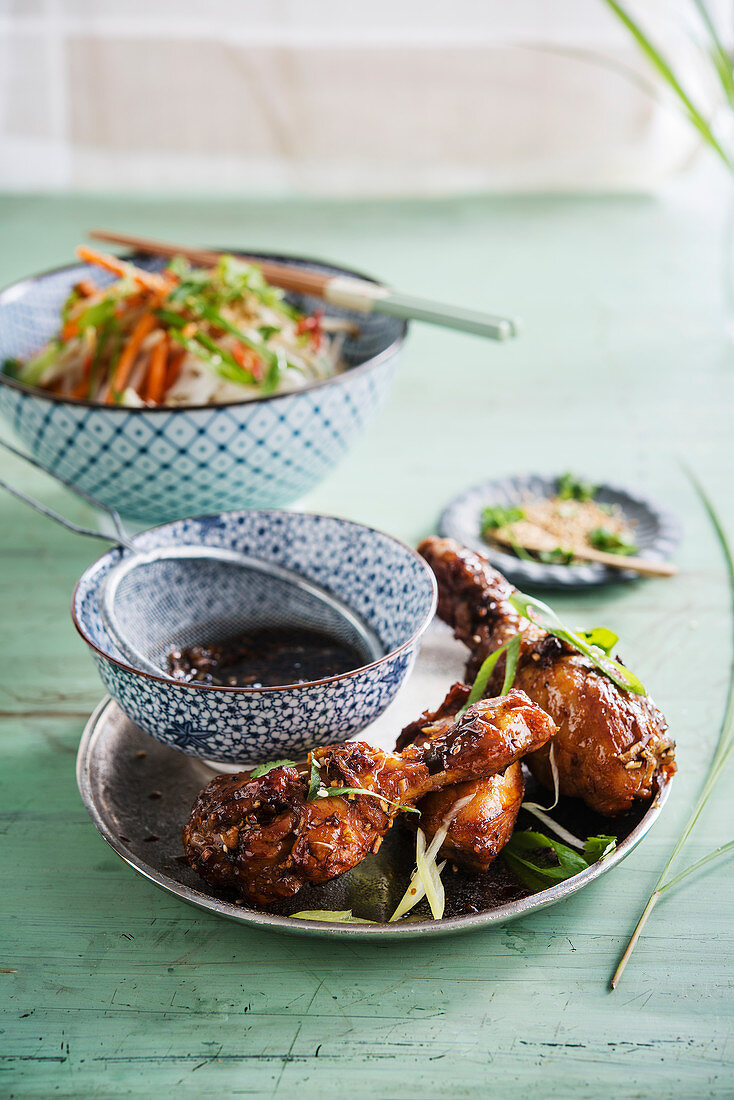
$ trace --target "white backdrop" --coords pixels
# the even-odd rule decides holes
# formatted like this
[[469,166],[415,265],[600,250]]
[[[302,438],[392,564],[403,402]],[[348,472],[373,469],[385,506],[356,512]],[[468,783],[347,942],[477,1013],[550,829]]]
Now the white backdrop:
[[[369,5],[329,0],[0,0],[0,189],[74,189],[146,192],[396,194],[488,189],[609,189],[654,187],[688,162],[697,144],[677,112],[655,100],[638,80],[649,71],[602,0],[373,0]],[[700,59],[687,38],[688,0],[631,0],[631,6],[655,31],[703,102],[712,102],[710,85],[701,77]]]

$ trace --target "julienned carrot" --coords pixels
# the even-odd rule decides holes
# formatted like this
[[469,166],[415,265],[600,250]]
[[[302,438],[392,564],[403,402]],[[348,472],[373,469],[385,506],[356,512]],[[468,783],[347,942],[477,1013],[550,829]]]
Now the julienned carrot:
[[77,295],[83,299],[91,297],[97,293],[98,289],[92,281],[88,279],[84,279],[73,285],[73,289]]
[[143,270],[112,255],[100,253],[83,245],[77,247],[76,252],[77,257],[87,263],[95,264],[121,277],[130,276],[141,288],[159,293],[166,293],[170,288],[170,284],[160,276]]
[[163,336],[154,347],[151,355],[150,366],[143,395],[145,400],[157,404],[161,402],[164,391],[166,375],[166,366],[168,355],[169,345],[168,336]]
[[166,369],[166,373],[164,385],[164,395],[171,388],[178,379],[180,374],[185,356],[185,349],[181,347],[174,347],[171,350]]
[[69,396],[73,399],[81,399],[86,396],[88,387],[88,382],[86,378],[83,378],[72,390]]
[[116,394],[120,394],[125,387],[137,354],[144,339],[150,333],[157,323],[156,316],[151,312],[147,312],[139,319],[120,356],[107,397],[107,403],[114,403]]
[[249,373],[257,381],[262,381],[263,377],[263,365],[261,357],[255,351],[240,344],[236,344],[232,349],[232,353],[235,359],[241,368]]

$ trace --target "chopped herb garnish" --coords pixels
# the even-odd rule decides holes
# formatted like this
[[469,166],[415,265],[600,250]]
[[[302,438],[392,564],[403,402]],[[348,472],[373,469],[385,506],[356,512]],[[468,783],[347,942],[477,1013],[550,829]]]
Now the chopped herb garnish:
[[83,311],[76,320],[79,334],[90,328],[100,328],[107,324],[114,315],[117,302],[115,298],[110,295]]
[[558,481],[558,496],[563,500],[589,501],[593,499],[599,487],[590,482],[577,477],[568,471],[560,477]]
[[606,628],[595,628],[589,631],[579,631],[578,634],[582,638],[591,646],[595,646],[603,651],[608,656],[610,656],[619,639],[617,634]]
[[589,864],[584,857],[567,846],[536,831],[526,830],[514,833],[507,844],[502,850],[502,856],[521,881],[534,891],[541,890],[572,877],[588,868]]
[[22,369],[22,363],[19,359],[12,357],[8,357],[3,360],[2,365],[2,372],[12,378],[18,378]]
[[572,551],[564,550],[559,546],[549,551],[545,550],[541,550],[537,552],[537,556],[540,561],[545,564],[559,564],[566,565],[570,564],[573,560],[574,555]]
[[638,546],[623,535],[604,525],[591,530],[587,536],[590,544],[596,549],[613,554],[626,555],[635,554],[638,550]]
[[597,862],[609,854],[616,846],[616,838],[611,836],[596,836],[587,838],[584,847],[583,854],[589,864]]
[[[542,601],[515,590],[510,598],[510,603],[523,616],[536,623],[549,633],[565,641],[584,655],[605,675],[622,690],[646,696],[646,691],[640,679],[622,664],[608,656],[604,649],[588,641],[584,635],[568,630],[550,607]],[[540,616],[532,613],[540,611]]]
[[517,506],[490,505],[483,509],[481,521],[481,529],[483,534],[505,527],[509,524],[516,522],[524,518],[525,513],[523,509]]
[[575,851],[566,845],[535,831],[527,830],[514,833],[500,854],[520,880],[533,891],[542,890],[573,877],[607,856],[616,846],[616,838],[611,836],[590,837],[585,843],[583,854]]
[[282,767],[289,767],[296,766],[296,762],[289,759],[283,759],[265,763],[258,766],[251,772],[250,778],[259,778],[264,776],[274,769]]

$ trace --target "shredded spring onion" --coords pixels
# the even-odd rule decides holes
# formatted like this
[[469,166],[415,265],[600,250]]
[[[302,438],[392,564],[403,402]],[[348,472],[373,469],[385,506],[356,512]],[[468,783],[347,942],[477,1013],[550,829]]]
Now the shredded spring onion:
[[507,694],[513,685],[520,652],[522,638],[521,634],[517,634],[506,643],[491,654],[484,660],[474,681],[469,697],[458,713],[463,713],[469,706],[483,698],[495,667],[501,655],[507,652],[505,675],[500,695],[503,696]]
[[341,369],[341,348],[352,323],[339,318],[324,318],[319,310],[308,316],[291,307],[280,291],[266,282],[259,267],[225,255],[212,269],[194,268],[179,256],[164,271],[154,274],[110,256],[82,247],[77,251],[81,259],[119,277],[106,285],[86,277],[75,285],[61,309],[58,331],[46,345],[24,362],[7,361],[2,368],[20,381],[69,399],[138,407],[206,405],[245,401],[277,392],[288,392],[331,376]]
[[[567,642],[585,656],[605,675],[622,690],[642,695],[647,695],[644,686],[637,676],[624,666],[610,657],[601,646],[590,643],[583,634],[571,631],[564,625],[549,605],[537,598],[515,590],[510,597],[510,602],[517,611],[531,622],[536,623],[547,632]],[[607,641],[612,632],[604,630],[603,634]]]
[[521,803],[521,807],[536,817],[561,839],[567,843],[583,851],[585,843],[556,822],[548,813],[557,807],[560,793],[560,785],[558,768],[555,758],[555,745],[551,742],[549,753],[549,762],[554,784],[554,798],[550,806],[544,807],[537,803],[529,801]]
[[311,921],[321,921],[345,923],[372,924],[378,923],[364,918],[355,917],[351,909],[340,911],[322,910],[302,911],[292,914],[293,918]]
[[445,905],[445,897],[441,876],[446,860],[437,866],[436,857],[447,836],[451,824],[460,811],[473,800],[475,794],[469,794],[457,800],[446,815],[427,849],[424,831],[418,828],[416,838],[416,868],[411,877],[407,890],[388,922],[397,921],[413,908],[423,897],[427,895],[433,919],[442,919]]

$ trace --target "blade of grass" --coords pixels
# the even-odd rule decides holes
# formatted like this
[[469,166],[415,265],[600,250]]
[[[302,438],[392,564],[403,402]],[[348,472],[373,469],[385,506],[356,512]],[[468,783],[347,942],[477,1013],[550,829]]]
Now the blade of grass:
[[645,56],[683,106],[686,115],[712,149],[718,154],[728,168],[734,167],[733,163],[715,136],[708,122],[695,105],[677,77],[671,65],[625,8],[618,0],[605,0],[608,6],[625,26],[632,36]]
[[701,19],[709,34],[711,41],[711,57],[718,75],[725,95],[730,106],[734,107],[734,74],[732,62],[723,44],[709,12],[703,0],[693,0]]
[[674,887],[689,876],[700,870],[709,863],[725,855],[734,849],[734,840],[711,851],[664,884],[657,893],[662,894]]
[[668,879],[669,872],[686,843],[734,749],[734,559],[729,541],[713,504],[697,477],[691,470],[684,466],[685,471],[710,520],[724,557],[729,585],[731,632],[731,649],[728,693],[717,744],[705,783],[680,837],[659,877],[611,980],[611,989],[616,988],[645,924],[658,900],[672,884],[681,881],[704,864],[728,852],[733,845],[727,844],[687,868],[672,879]]

